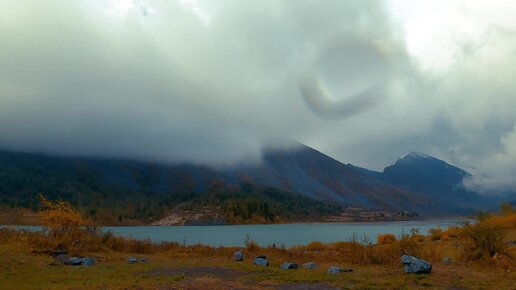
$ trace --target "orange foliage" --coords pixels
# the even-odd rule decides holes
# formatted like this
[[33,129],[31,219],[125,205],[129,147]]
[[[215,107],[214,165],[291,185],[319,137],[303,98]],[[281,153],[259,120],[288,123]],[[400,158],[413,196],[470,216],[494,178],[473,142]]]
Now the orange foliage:
[[516,213],[509,213],[505,214],[493,216],[489,217],[489,222],[496,225],[500,226],[506,229],[515,229],[516,227]]
[[428,231],[430,235],[431,240],[436,241],[436,240],[440,240],[444,233],[444,231],[438,227],[437,228],[433,228]]
[[398,239],[392,234],[384,234],[382,235],[378,235],[377,238],[377,243],[380,244],[390,244]]
[[443,237],[442,235],[441,239],[445,237],[445,235],[448,239],[452,238],[455,239],[459,237],[460,233],[460,227],[450,226],[447,230],[443,232]]
[[492,216],[486,213],[481,213],[476,217],[474,223],[465,223],[461,229],[461,239],[465,245],[463,257],[469,260],[486,260],[501,255],[513,259],[504,240],[507,236],[509,229],[516,229],[516,213],[506,211],[504,214]]
[[68,203],[62,200],[57,200],[53,202],[48,200],[43,196],[43,195],[39,194],[38,198],[41,204],[42,210],[38,213],[43,222],[45,226],[49,228],[53,232],[58,233],[69,232],[77,230],[82,226],[87,226],[91,223],[86,219],[72,206]]
[[321,251],[325,249],[325,245],[318,241],[312,241],[314,242],[310,242],[306,247],[307,250],[312,251]]
[[[401,254],[408,254],[433,262],[438,262],[445,256],[451,256],[447,251],[445,255],[442,251],[445,247],[457,255],[459,261],[461,257],[458,251],[464,251],[462,257],[468,261],[477,260],[481,257],[487,257],[501,261],[513,261],[503,244],[504,234],[507,228],[516,229],[516,213],[507,213],[502,215],[492,216],[485,215],[477,217],[477,223],[449,228],[445,231],[438,229],[432,233],[442,241],[438,243],[425,242],[425,237],[415,231],[410,234],[403,234],[398,238],[391,234],[378,235],[376,244],[372,244],[366,239],[359,241],[356,237],[348,241],[326,244],[316,241],[304,246],[286,248],[273,246],[261,247],[248,236],[244,240],[245,246],[242,250],[246,259],[259,254],[265,255],[271,260],[281,261],[292,260],[301,263],[312,261],[327,263],[338,263],[344,261],[354,264],[398,265]],[[216,248],[203,245],[184,246],[174,242],[164,243],[153,243],[149,240],[138,240],[116,236],[109,232],[91,231],[84,225],[90,224],[70,205],[64,201],[50,202],[41,197],[42,209],[41,215],[47,225],[60,234],[48,235],[40,232],[18,231],[7,229],[0,229],[0,242],[10,240],[21,241],[37,249],[55,249],[61,247],[74,254],[106,252],[112,251],[139,254],[152,254],[161,253],[176,257],[230,257],[237,248],[231,247]],[[445,241],[452,238],[461,238],[453,243],[460,244],[460,249]]]

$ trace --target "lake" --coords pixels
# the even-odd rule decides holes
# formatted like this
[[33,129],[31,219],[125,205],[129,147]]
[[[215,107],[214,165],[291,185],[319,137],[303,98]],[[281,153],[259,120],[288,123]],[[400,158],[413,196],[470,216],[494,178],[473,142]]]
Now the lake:
[[[312,241],[319,241],[325,243],[341,241],[347,241],[356,235],[360,241],[364,235],[370,238],[374,243],[378,234],[392,233],[398,236],[403,232],[409,233],[412,228],[419,229],[420,234],[427,234],[429,229],[439,227],[443,229],[460,224],[462,220],[456,219],[452,220],[433,220],[366,223],[326,223],[292,224],[248,225],[202,226],[130,226],[102,227],[102,231],[111,231],[116,235],[141,239],[150,239],[155,242],[168,241],[175,241],[185,245],[204,244],[212,246],[243,246],[247,236],[262,246],[274,244],[278,246],[284,245],[289,246],[307,244]],[[23,229],[38,230],[42,227],[26,226],[13,226],[16,228]]]

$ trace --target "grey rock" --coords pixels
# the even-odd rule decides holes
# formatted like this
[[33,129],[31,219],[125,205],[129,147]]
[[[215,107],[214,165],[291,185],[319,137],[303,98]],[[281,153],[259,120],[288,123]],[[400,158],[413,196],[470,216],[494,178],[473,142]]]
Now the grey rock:
[[80,265],[87,266],[94,266],[95,264],[93,258],[89,257],[82,257],[84,258],[76,257],[73,257],[69,258],[63,262],[65,265],[80,266]]
[[243,255],[241,251],[241,250],[238,251],[233,254],[233,260],[236,261],[242,261],[243,259]]
[[66,265],[73,265],[75,266],[84,264],[83,263],[83,259],[78,257],[72,257],[70,258],[63,263]]
[[69,257],[67,255],[63,254],[60,254],[56,256],[55,255],[54,260],[59,263],[64,264],[69,260]]
[[94,266],[95,264],[94,260],[92,259],[94,258],[89,257],[86,257],[82,258],[82,265],[87,266]]
[[341,272],[341,269],[338,267],[334,266],[330,266],[327,272],[329,274],[336,274]]
[[130,257],[127,259],[128,263],[132,264],[137,263],[147,263],[148,261],[148,259],[146,258],[139,258],[139,259],[134,257]]
[[451,264],[452,263],[451,258],[447,257],[446,257],[442,259],[441,263],[447,265]]
[[298,267],[299,266],[295,263],[290,263],[286,262],[288,263],[284,263],[280,266],[282,270],[297,269]]
[[402,255],[400,259],[401,259],[401,262],[404,266],[404,272],[407,273],[426,274],[431,272],[432,266],[429,262],[423,260],[412,256],[406,255]]
[[317,268],[317,264],[314,262],[306,262],[308,263],[304,263],[302,266],[303,268],[308,269],[315,269]]
[[267,267],[269,264],[265,256],[261,255],[254,257],[253,262],[256,265],[263,266]]
[[351,272],[354,270],[352,269],[343,269],[339,267],[335,266],[330,266],[327,272],[329,274],[334,274],[346,272]]

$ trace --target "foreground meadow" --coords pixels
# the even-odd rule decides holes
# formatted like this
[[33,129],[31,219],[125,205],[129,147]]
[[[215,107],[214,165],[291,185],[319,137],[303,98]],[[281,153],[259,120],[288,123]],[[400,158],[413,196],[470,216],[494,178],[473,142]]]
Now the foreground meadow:
[[[63,202],[47,203],[40,215],[47,225],[47,230],[42,233],[0,229],[0,289],[419,289],[516,289],[516,267],[514,259],[516,252],[516,212],[506,204],[499,215],[479,215],[474,223],[444,230],[434,228],[428,236],[421,235],[415,230],[398,237],[391,235],[379,236],[377,244],[372,244],[365,238],[358,237],[349,241],[327,244],[313,242],[307,245],[286,248],[271,246],[261,247],[249,239],[242,251],[245,259],[241,262],[233,261],[232,256],[238,248],[224,247],[216,248],[205,246],[183,246],[176,243],[155,243],[121,238],[99,232],[96,228],[85,226],[88,222],[75,210]],[[429,261],[433,266],[431,274],[405,274],[399,260],[402,254],[409,254]],[[95,266],[74,266],[61,264],[56,257],[60,255],[83,257],[93,257]],[[314,269],[281,270],[280,265],[285,262],[294,262],[300,265],[307,262],[315,262],[318,266]],[[271,264],[267,267],[254,265],[251,258],[257,255],[265,255]],[[327,270],[332,265],[354,271],[328,275]],[[146,260],[128,264],[129,256]]]

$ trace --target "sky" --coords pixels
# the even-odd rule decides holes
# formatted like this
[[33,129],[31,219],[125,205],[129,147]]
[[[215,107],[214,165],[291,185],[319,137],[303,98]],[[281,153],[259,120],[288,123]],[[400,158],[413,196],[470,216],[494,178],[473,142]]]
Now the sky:
[[415,151],[427,153],[465,169],[474,175],[465,185],[487,193],[516,189],[516,34],[516,1],[452,1],[394,0],[387,1],[211,0],[144,1],[140,0],[80,0],[74,1],[0,0],[0,149],[80,156],[116,157],[168,163],[188,162],[215,166],[259,161],[263,147],[289,145],[290,140],[301,142],[345,163],[381,170],[406,152]]

